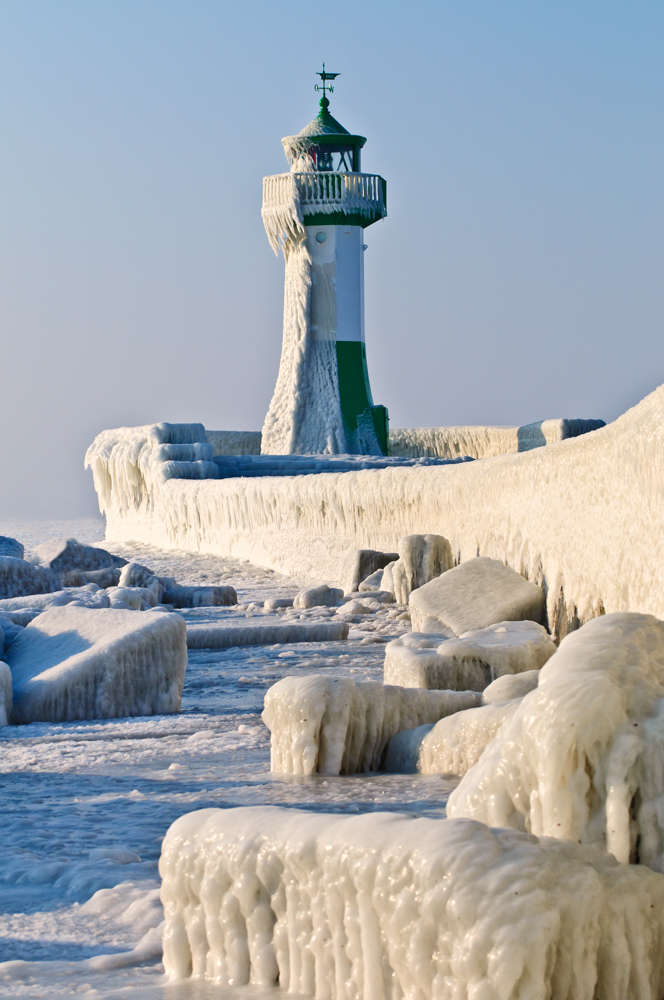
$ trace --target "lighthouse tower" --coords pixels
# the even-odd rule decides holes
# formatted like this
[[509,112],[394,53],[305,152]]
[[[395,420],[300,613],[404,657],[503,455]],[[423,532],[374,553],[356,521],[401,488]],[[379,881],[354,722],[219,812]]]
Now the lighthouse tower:
[[276,254],[281,247],[285,260],[284,322],[281,361],[276,387],[262,430],[262,454],[346,453],[388,454],[388,415],[385,406],[374,406],[368,376],[364,328],[364,229],[386,216],[386,182],[382,177],[361,172],[361,151],[367,139],[349,132],[329,113],[330,82],[339,74],[326,72],[324,64],[316,90],[322,91],[318,116],[298,134],[282,140],[291,171],[264,178],[262,215],[268,237]]

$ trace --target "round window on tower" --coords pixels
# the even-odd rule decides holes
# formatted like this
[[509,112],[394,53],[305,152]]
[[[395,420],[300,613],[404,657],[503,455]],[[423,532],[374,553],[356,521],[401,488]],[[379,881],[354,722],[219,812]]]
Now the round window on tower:
[[324,231],[320,231],[316,233],[315,237],[316,243],[323,244],[328,240],[328,233]]

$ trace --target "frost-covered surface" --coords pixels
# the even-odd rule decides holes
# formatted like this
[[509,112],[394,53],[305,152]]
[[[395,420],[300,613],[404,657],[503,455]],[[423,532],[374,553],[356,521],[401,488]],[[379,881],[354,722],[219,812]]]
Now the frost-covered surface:
[[170,713],[179,709],[187,658],[185,625],[178,615],[149,615],[109,609],[91,609],[71,606],[48,609],[28,625],[12,644],[7,653],[13,681],[14,700],[12,723],[53,722]]
[[343,640],[348,637],[349,625],[341,621],[325,621],[286,623],[278,620],[267,623],[263,621],[255,624],[222,623],[211,625],[200,623],[192,623],[187,625],[187,646],[191,649],[218,649],[239,646],[268,645],[305,642],[326,642]]
[[664,824],[661,820],[664,786],[662,759],[664,748],[664,623],[649,615],[615,614],[595,619],[565,639],[557,652],[541,670],[537,689],[525,696],[511,719],[462,782],[449,804],[453,816],[470,816],[493,825],[526,829],[536,834],[596,844],[623,861],[633,860],[664,871]]
[[0,555],[0,599],[7,599],[23,595],[48,593],[57,590],[60,586],[59,578],[49,570],[35,565],[21,558]]
[[263,720],[271,733],[271,768],[276,773],[310,775],[316,773],[327,775],[352,774],[379,769],[387,743],[398,732],[437,721],[445,716],[479,704],[481,699],[475,692],[429,691],[388,686],[373,682],[356,682],[348,678],[331,678],[314,676],[284,678],[266,693]]
[[110,599],[104,590],[100,589],[96,584],[87,584],[80,587],[74,587],[43,594],[33,594],[21,597],[6,598],[0,601],[0,613],[9,613],[27,609],[37,609],[44,610],[48,608],[64,606],[74,602],[79,606],[96,607],[101,608],[110,606]]
[[[405,609],[391,606],[353,621],[349,640],[190,651],[180,715],[65,723],[41,723],[0,729],[3,836],[0,846],[0,964],[0,990],[1,997],[103,996],[105,1000],[217,1000],[217,986],[189,983],[165,988],[161,963],[135,947],[161,919],[157,865],[162,838],[171,823],[184,813],[199,808],[273,804],[352,814],[389,809],[443,817],[447,796],[457,780],[437,776],[370,774],[353,777],[285,777],[270,774],[269,733],[260,720],[265,691],[284,675],[317,673],[380,681],[385,647],[375,639],[396,636],[408,623],[396,619]],[[289,600],[311,580],[288,578],[238,560],[178,551],[164,552],[138,545],[112,547],[112,551],[186,585],[228,583],[237,588],[240,607],[195,609],[183,613],[187,622],[219,623],[227,618],[250,625],[273,620],[257,606],[267,599]],[[89,542],[103,541],[103,528],[96,522],[17,523],[4,521],[0,531],[23,541],[29,549],[53,534]],[[286,607],[278,618],[306,625],[331,620],[324,610],[296,611]],[[276,1000],[276,991],[255,988],[227,994],[235,1000]],[[88,907],[87,902],[99,890],[111,890]]]
[[265,454],[258,456],[218,456],[213,459],[219,471],[219,478],[293,476],[308,475],[325,473],[374,470],[389,468],[420,468],[469,461],[467,457],[448,459],[424,457],[414,457],[410,458],[367,454],[325,454],[321,455],[301,454],[288,454],[280,455]]
[[414,591],[409,597],[409,605],[414,628],[418,631],[433,632],[441,627],[450,629],[459,636],[471,631],[478,631],[500,623],[525,620],[541,623],[545,610],[544,595],[542,589],[498,561],[483,557],[478,557],[465,562]]
[[207,440],[212,446],[214,456],[225,455],[237,455],[241,456],[260,455],[261,449],[261,431],[216,431],[206,429]]
[[398,549],[399,557],[391,568],[391,589],[399,603],[408,603],[410,594],[417,589],[454,567],[454,559],[449,541],[441,535],[429,534],[424,535],[410,534],[399,540]]
[[545,588],[550,629],[558,635],[603,611],[638,610],[664,616],[664,473],[664,387],[658,389],[612,424],[582,436],[531,451],[439,468],[401,469],[271,479],[167,482],[143,504],[123,503],[118,489],[107,504],[103,488],[99,497],[107,513],[107,538],[115,542],[134,540],[161,546],[244,558],[282,572],[343,585],[348,554],[359,547],[393,552],[400,538],[411,533],[440,533],[449,539],[456,560],[467,560],[478,554],[499,560]]
[[12,537],[0,535],[0,556],[8,556],[19,559],[23,559],[24,555],[24,547],[22,543]]
[[658,998],[664,986],[664,877],[645,868],[622,866],[595,849],[550,840],[542,842],[516,831],[494,830],[466,821],[440,821],[383,814],[342,819],[285,810],[209,810],[181,817],[169,830],[160,859],[166,920],[163,964],[173,980],[191,976],[235,983],[279,984],[285,990],[337,1000],[390,997],[449,1000],[464,997],[574,1000]]
[[527,451],[586,433],[604,426],[604,420],[560,419],[546,420],[519,427],[472,426],[402,429],[390,429],[390,454],[408,457],[425,456],[449,458],[465,455],[478,459],[510,453]]
[[[11,715],[12,705],[12,678],[9,666],[4,662],[0,661],[0,727],[6,726]],[[0,648],[4,639],[4,631],[2,628],[2,622],[0,619]]]
[[501,675],[540,669],[556,650],[555,644],[543,626],[528,621],[518,622],[504,621],[488,628],[466,633],[458,638],[412,632],[391,642],[386,648],[384,683],[433,689],[449,688],[459,690],[470,688],[480,691]]

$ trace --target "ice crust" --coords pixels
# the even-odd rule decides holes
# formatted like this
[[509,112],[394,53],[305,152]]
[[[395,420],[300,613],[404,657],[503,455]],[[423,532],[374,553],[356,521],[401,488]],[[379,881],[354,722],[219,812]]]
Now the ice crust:
[[604,611],[636,610],[664,616],[664,474],[664,387],[659,388],[613,423],[590,433],[535,450],[449,466],[275,478],[161,482],[158,489],[148,489],[139,464],[148,428],[103,432],[88,452],[101,505],[107,516],[107,542],[135,540],[164,548],[229,555],[290,574],[344,585],[348,554],[359,547],[394,552],[399,539],[409,533],[440,533],[449,539],[456,563],[481,555],[500,560],[532,582],[545,585],[549,628],[557,637]]
[[24,555],[24,547],[20,542],[13,538],[0,535],[0,556],[7,556],[19,559],[23,559]]
[[[7,726],[11,716],[13,696],[12,687],[12,678],[11,671],[7,663],[0,661],[0,727]],[[3,642],[3,629],[0,628],[0,650]]]
[[8,598],[0,601],[0,612],[15,612],[26,609],[35,609],[44,610],[48,608],[63,606],[74,603],[80,606],[106,608],[110,607],[110,600],[107,594],[95,584],[86,584],[80,587],[67,588],[49,593],[40,593],[19,597]]
[[40,566],[51,570],[55,573],[62,574],[72,570],[90,571],[106,568],[112,568],[117,566],[113,556],[105,550],[94,546],[82,545],[75,539],[65,539],[61,538],[51,540],[36,547],[34,554]]
[[207,809],[183,816],[171,826],[163,843],[160,865],[165,919],[163,967],[171,980],[208,979],[223,985],[277,985],[287,992],[337,1000],[400,1000],[507,1000],[592,1000],[596,998],[657,1000],[664,988],[664,877],[643,867],[621,865],[596,849],[458,820],[435,820],[383,813],[349,817],[273,808]]
[[636,861],[664,871],[664,824],[660,819],[664,797],[664,772],[661,765],[664,746],[664,623],[649,615],[618,613],[597,618],[568,636],[540,672],[538,688],[525,696],[512,717],[451,796],[447,814],[472,817],[492,825],[522,828],[541,836],[551,836],[596,845],[611,852],[619,861]]
[[515,452],[527,451],[596,430],[606,425],[604,421],[592,419],[570,419],[560,418],[542,421],[519,427],[473,426],[402,429],[390,429],[390,453],[396,456],[453,458],[462,455],[480,459]]
[[437,721],[445,716],[480,704],[480,697],[476,692],[428,691],[387,686],[372,681],[356,682],[348,678],[328,678],[321,676],[289,676],[274,684],[266,693],[263,720],[271,733],[271,770],[278,773],[339,775],[378,770],[388,741],[398,732]]
[[43,721],[59,722],[80,719],[97,719],[176,712],[179,708],[187,660],[185,623],[179,615],[150,615],[110,609],[92,610],[72,605],[48,609],[27,626],[11,645],[7,655],[13,679],[14,701],[11,720],[15,724]]
[[414,591],[408,600],[414,630],[425,632],[437,631],[439,626],[450,628],[459,636],[471,631],[477,631],[499,623],[527,620],[540,623],[545,613],[545,603],[542,589],[498,561],[481,556],[465,562]]
[[502,675],[540,669],[556,651],[556,646],[544,627],[529,621],[504,621],[485,629],[468,632],[457,638],[413,632],[392,641],[386,648],[384,677],[385,683],[432,689],[482,689]]
[[189,649],[217,649],[256,645],[271,645],[279,643],[322,642],[343,640],[348,637],[349,625],[341,620],[340,621],[237,625],[209,625],[192,623],[187,625],[187,644]]

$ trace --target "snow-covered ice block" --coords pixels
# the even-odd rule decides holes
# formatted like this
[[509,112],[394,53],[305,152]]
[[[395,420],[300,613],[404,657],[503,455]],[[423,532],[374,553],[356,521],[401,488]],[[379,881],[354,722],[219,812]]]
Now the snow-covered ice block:
[[343,600],[344,594],[342,590],[338,588],[333,588],[325,584],[320,586],[303,590],[297,594],[294,600],[294,608],[305,609],[323,606],[330,607],[336,605]]
[[394,595],[390,591],[382,590],[366,590],[345,594],[345,599],[350,600],[356,599],[362,601],[367,601],[374,600],[381,604],[390,604],[394,603]]
[[2,631],[4,639],[4,645],[0,640],[0,655],[7,651],[12,642],[13,642],[27,622],[22,622],[21,617],[22,613],[0,612],[0,630]]
[[164,592],[162,599],[164,603],[172,605],[176,608],[210,607],[231,606],[237,604],[237,597],[235,589],[228,585],[220,585],[216,586],[181,586],[170,588]]
[[433,689],[482,690],[495,679],[504,675],[540,669],[556,651],[555,644],[542,625],[529,621],[505,621],[488,628],[466,633],[458,638],[448,638],[416,633],[410,633],[394,640],[385,648],[384,683]]
[[454,561],[449,541],[441,535],[429,534],[422,535],[412,534],[400,539],[398,547],[400,557],[391,568],[392,590],[398,603],[407,603],[412,592],[438,577],[454,566]]
[[537,689],[524,697],[514,714],[449,799],[448,815],[471,816],[493,825],[525,828],[536,834],[595,844],[624,861],[633,860],[664,871],[664,767],[664,623],[651,616],[634,613],[616,613],[594,619],[564,639],[556,653],[541,670]]
[[311,775],[316,772],[328,775],[349,774],[379,769],[387,742],[398,732],[427,723],[434,723],[445,716],[480,704],[480,695],[474,692],[432,691],[386,686],[373,681],[357,682],[349,678],[331,678],[315,675],[302,677],[287,676],[270,688],[266,694],[262,719],[271,732],[271,768],[273,772]]
[[30,609],[39,609],[44,610],[48,608],[63,606],[73,603],[92,608],[107,608],[111,605],[107,594],[95,584],[91,583],[78,587],[74,587],[43,594],[37,594],[0,600],[0,612],[15,612]]
[[12,722],[16,724],[43,721],[57,722],[81,719],[109,718],[177,712],[179,708],[187,660],[185,623],[179,615],[148,615],[110,609],[91,610],[86,608],[67,606],[47,610],[27,626],[12,644],[7,657],[12,673],[14,692]]
[[152,445],[173,444],[186,444],[207,443],[207,435],[202,423],[171,423],[163,422],[158,424],[151,425],[147,430],[147,439]]
[[664,978],[664,877],[641,866],[620,865],[594,848],[533,837],[513,830],[492,830],[479,823],[380,813],[349,817],[273,807],[202,810],[183,815],[171,826],[163,842],[159,867],[165,916],[163,963],[170,980],[207,979],[224,986],[280,987],[282,992],[338,1000],[469,1000],[595,1000],[653,1000],[661,995]]
[[50,569],[56,573],[65,573],[74,569],[85,570],[95,570],[118,565],[113,556],[104,549],[79,543],[76,539],[65,539],[61,538],[47,541],[36,547],[34,554],[42,567]]
[[20,558],[0,555],[0,599],[7,599],[21,596],[47,593],[58,589],[60,585],[57,575]]
[[346,569],[346,575],[347,583],[345,588],[346,592],[355,592],[360,589],[360,585],[377,571],[381,570],[389,563],[397,559],[399,554],[392,552],[387,553],[371,549],[357,549],[348,556],[348,565]]
[[269,645],[289,643],[340,641],[348,637],[349,627],[348,623],[337,620],[321,622],[297,622],[291,623],[239,625],[235,623],[212,625],[192,623],[187,625],[187,644],[190,649],[213,648],[226,648],[253,645]]
[[130,609],[139,611],[154,607],[158,604],[158,599],[153,590],[147,588],[136,586],[118,586],[109,588],[105,591],[113,606],[120,602],[126,604]]
[[390,429],[390,453],[396,456],[454,458],[463,455],[478,459],[531,450],[604,427],[605,421],[594,419],[570,419],[560,418],[546,420],[519,427],[473,426],[459,426],[432,428]]
[[545,608],[543,592],[540,588],[498,561],[484,557],[479,557],[468,560],[412,593],[409,602],[414,631],[437,632],[441,625],[451,628],[457,635],[486,628],[494,624],[527,620],[539,623],[543,620]]
[[18,559],[23,559],[24,555],[24,546],[17,540],[8,536],[0,536],[0,556],[7,556]]
[[365,615],[373,613],[375,609],[367,602],[371,599],[368,597],[366,602],[359,598],[355,598],[345,602],[343,605],[335,609],[336,615],[341,618],[346,617],[351,617],[355,615]]

